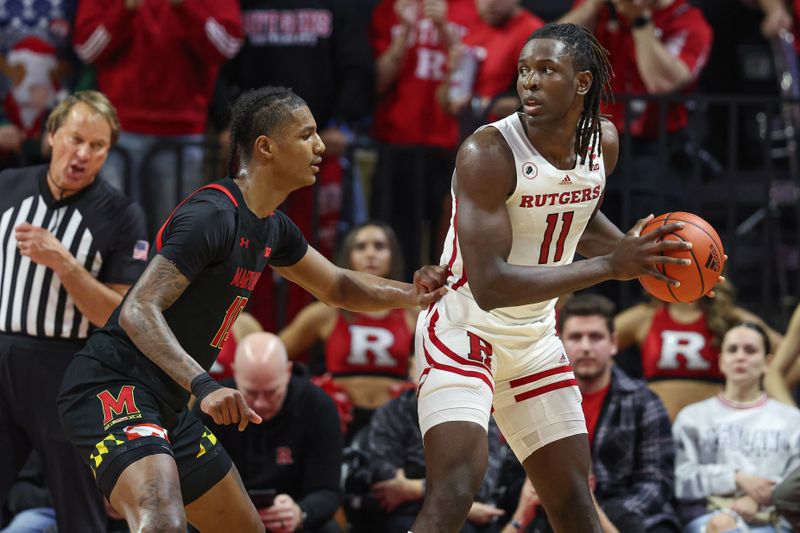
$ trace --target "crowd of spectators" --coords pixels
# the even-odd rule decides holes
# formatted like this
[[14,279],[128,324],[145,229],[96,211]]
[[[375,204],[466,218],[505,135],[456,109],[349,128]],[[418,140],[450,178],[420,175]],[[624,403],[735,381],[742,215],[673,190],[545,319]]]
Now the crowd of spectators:
[[[192,190],[236,168],[235,158],[219,150],[229,142],[229,104],[244,91],[269,85],[289,86],[310,104],[326,147],[317,185],[294,192],[283,207],[317,249],[347,268],[403,281],[421,264],[438,262],[451,208],[451,178],[458,144],[478,126],[516,111],[517,54],[531,33],[550,21],[572,22],[590,28],[610,54],[614,100],[603,107],[623,137],[620,170],[609,179],[602,210],[623,229],[647,213],[688,208],[686,168],[694,164],[692,110],[681,98],[700,90],[731,92],[722,74],[736,42],[713,0],[250,0],[230,3],[211,0],[6,0],[0,7],[0,166],[5,210],[0,215],[0,450],[5,458],[0,473],[0,532],[32,526],[38,531],[125,531],[66,442],[55,417],[55,393],[68,357],[107,316],[142,269],[152,237],[177,203]],[[785,332],[736,302],[730,285],[691,305],[647,301],[616,311],[614,302],[598,294],[573,294],[559,309],[559,330],[582,394],[593,465],[592,487],[605,532],[659,532],[800,527],[800,436],[793,387],[800,382],[800,306]],[[233,459],[268,531],[399,531],[409,530],[425,493],[425,465],[413,383],[409,382],[416,314],[403,310],[362,315],[333,309],[273,275],[263,275],[211,373],[239,390],[265,422],[241,432],[203,420]],[[495,425],[491,424],[488,471],[462,532],[486,533],[552,530],[535,491]],[[762,41],[794,28],[798,2],[727,0],[742,17],[735,24]],[[58,176],[75,171],[65,157],[83,150],[87,144],[85,182],[75,190],[67,190]],[[713,158],[729,157],[718,145],[720,123],[706,124]],[[38,398],[21,406],[14,397],[32,390]]]

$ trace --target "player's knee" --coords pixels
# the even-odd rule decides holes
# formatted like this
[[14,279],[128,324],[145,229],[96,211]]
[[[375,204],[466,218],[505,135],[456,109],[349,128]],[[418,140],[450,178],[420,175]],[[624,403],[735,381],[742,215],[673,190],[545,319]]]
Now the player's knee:
[[719,533],[737,528],[737,524],[734,518],[725,513],[717,513],[711,517],[711,518],[707,524],[706,529],[706,533]]
[[138,523],[138,527],[131,529],[140,533],[160,532],[173,533],[185,533],[187,526],[187,522],[185,512],[181,500],[172,498],[152,496],[151,497],[140,501],[136,523]]
[[187,523],[183,512],[178,513],[169,511],[158,513],[147,513],[143,518],[137,531],[139,533],[185,533],[187,529]]
[[426,495],[434,506],[441,512],[445,514],[462,515],[469,509],[474,499],[475,491],[468,484],[462,483],[447,483],[434,486]]

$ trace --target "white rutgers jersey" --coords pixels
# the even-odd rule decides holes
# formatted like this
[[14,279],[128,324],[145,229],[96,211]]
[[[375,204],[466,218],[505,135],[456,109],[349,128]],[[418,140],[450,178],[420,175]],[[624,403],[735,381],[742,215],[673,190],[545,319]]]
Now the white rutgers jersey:
[[[527,137],[518,114],[514,114],[481,128],[493,127],[499,130],[513,152],[517,174],[515,190],[506,203],[513,231],[513,241],[508,260],[510,264],[532,266],[557,266],[571,263],[581,236],[598,205],[605,185],[605,171],[602,158],[592,151],[582,166],[579,156],[573,170],[558,170],[537,152]],[[554,309],[556,298],[539,303],[495,309],[487,313],[470,313],[472,319],[486,323],[470,323],[476,327],[491,326],[494,318],[506,323],[527,324],[538,322],[543,326],[541,333],[554,328]],[[453,190],[453,209],[441,261],[449,267],[448,287],[454,292],[470,300],[470,307],[478,308],[470,289],[457,237],[458,207]],[[459,298],[449,294],[445,304],[458,304]]]

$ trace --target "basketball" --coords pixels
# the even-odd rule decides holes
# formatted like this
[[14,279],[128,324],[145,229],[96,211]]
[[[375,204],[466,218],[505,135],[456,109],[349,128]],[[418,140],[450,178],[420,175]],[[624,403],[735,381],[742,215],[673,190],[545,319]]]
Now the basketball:
[[688,266],[655,264],[656,269],[668,277],[680,281],[680,286],[676,287],[649,276],[638,278],[647,292],[659,299],[668,302],[692,302],[709,293],[714,287],[722,273],[725,259],[723,246],[715,229],[707,222],[695,214],[684,212],[671,212],[656,217],[643,228],[641,235],[645,235],[663,225],[674,222],[684,222],[684,228],[667,235],[663,239],[687,241],[692,243],[691,250],[668,250],[661,253],[670,257],[687,258],[693,262]]

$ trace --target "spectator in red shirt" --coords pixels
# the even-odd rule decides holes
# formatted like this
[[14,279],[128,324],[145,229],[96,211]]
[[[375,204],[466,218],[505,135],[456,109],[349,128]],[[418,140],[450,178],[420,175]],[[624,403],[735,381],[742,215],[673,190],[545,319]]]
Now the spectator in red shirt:
[[[455,43],[464,38],[477,16],[473,0],[381,0],[374,9],[369,34],[376,65],[378,99],[375,113],[373,134],[379,145],[379,158],[373,180],[371,213],[374,218],[384,219],[396,232],[403,249],[406,272],[413,272],[421,262],[422,242],[428,242],[430,257],[435,259],[441,248],[448,221],[441,219],[448,201],[450,182],[458,140],[458,121],[439,105],[435,95],[437,87],[446,78],[448,50]],[[426,237],[422,236],[426,221],[431,229]]]
[[[516,63],[520,50],[532,33],[544,25],[543,21],[520,6],[520,0],[474,0],[478,16],[459,45],[451,47],[449,55],[449,70],[447,78],[437,89],[437,97],[444,110],[459,117],[460,127],[460,139],[465,138],[482,125],[510,114],[519,107],[520,103],[515,87],[517,74]],[[470,73],[463,68],[473,69],[474,80],[463,75]]]
[[[686,0],[576,0],[573,9],[560,20],[583,25],[592,30],[601,44],[608,50],[615,75],[611,81],[612,92],[617,96],[616,101],[603,108],[620,132],[625,132],[633,137],[631,154],[624,154],[630,173],[631,190],[629,219],[681,208],[684,182],[678,162],[686,141],[684,134],[688,121],[686,106],[680,102],[667,103],[665,124],[661,124],[659,104],[651,100],[637,99],[635,95],[661,95],[691,91],[706,63],[712,44],[712,30],[701,12]],[[622,214],[620,182],[609,182],[603,212],[612,212],[609,218],[625,225]],[[632,99],[619,97],[621,95],[634,95]]]
[[[95,66],[98,86],[118,109],[122,130],[118,144],[123,154],[111,153],[103,173],[104,178],[142,203],[148,218],[148,228],[152,236],[180,199],[202,184],[202,151],[200,147],[207,124],[208,110],[219,68],[223,62],[235,56],[241,44],[242,30],[238,2],[207,0],[82,0],[79,4],[74,30],[73,45],[80,59]],[[193,143],[181,149],[174,149],[171,143]]]

